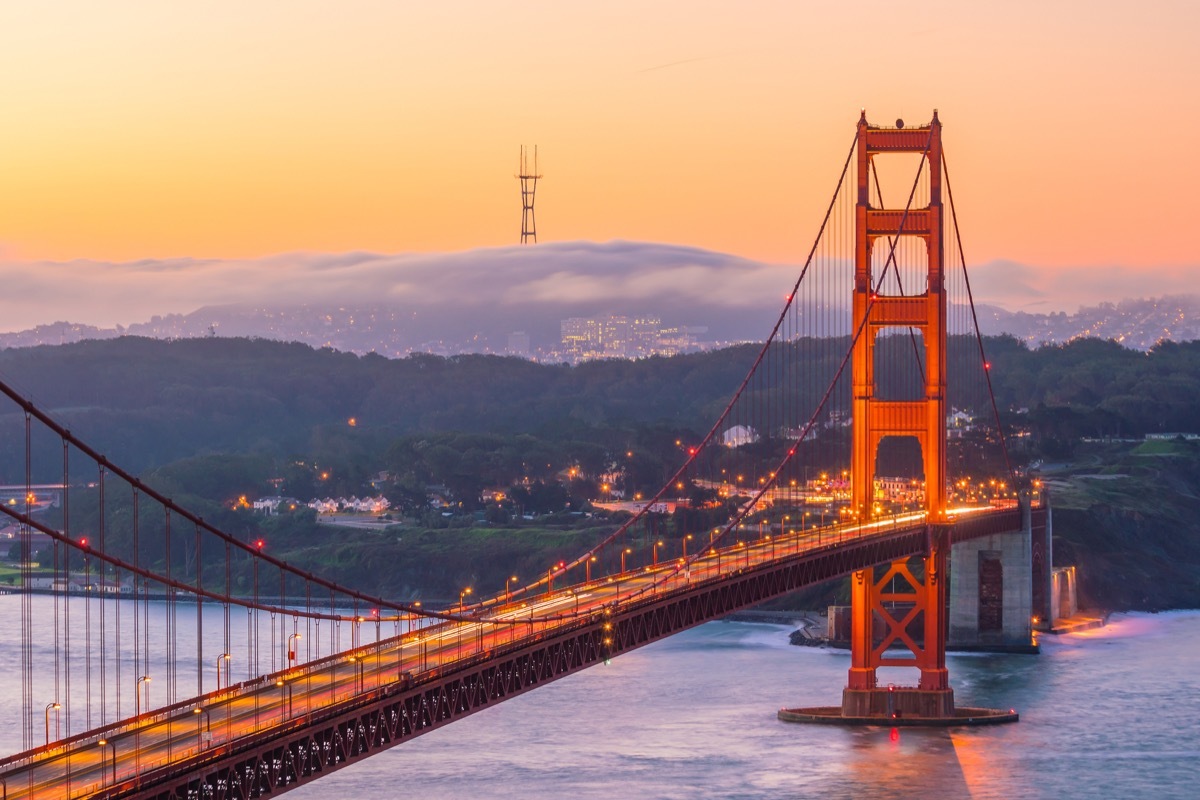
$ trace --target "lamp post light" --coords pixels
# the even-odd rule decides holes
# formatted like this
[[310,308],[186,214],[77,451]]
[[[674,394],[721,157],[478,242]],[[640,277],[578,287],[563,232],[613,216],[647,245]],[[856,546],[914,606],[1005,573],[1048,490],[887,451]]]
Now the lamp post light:
[[514,575],[507,578],[505,582],[505,601],[506,603],[510,602],[511,596],[510,588],[510,584],[518,580],[517,576]]
[[287,661],[289,665],[293,662],[298,660],[298,652],[293,643],[302,639],[302,634],[298,633],[291,633],[288,638],[286,643],[287,657]]
[[[111,758],[111,773],[112,783],[116,784],[116,770],[117,766],[116,747],[115,739],[111,741],[101,737],[97,742],[97,745],[102,748],[107,746],[111,748],[112,753]],[[105,764],[104,763],[107,754],[102,751],[101,758],[101,777],[103,778]]]
[[363,690],[364,676],[363,678],[364,664],[363,660],[356,656],[351,656],[347,659],[353,666],[355,673],[355,692],[360,694]]
[[585,563],[585,582],[590,583],[592,579],[591,576],[591,565],[598,560],[596,556],[590,556]]
[[293,715],[293,688],[291,683],[280,678],[276,680],[275,685],[280,687],[281,691],[286,687],[286,697],[287,701],[286,710],[286,719],[291,719]]
[[[208,710],[200,706],[195,706],[192,710],[197,720],[197,749],[201,748],[204,742],[211,742],[211,718]],[[204,731],[202,736],[200,722],[200,715],[204,715],[205,720]]]
[[461,615],[464,611],[464,601],[466,596],[472,593],[471,587],[467,587],[461,591],[459,597],[459,612]]
[[687,555],[687,542],[693,538],[693,534],[688,534],[683,537],[682,542],[682,556],[686,561]]
[[[50,712],[53,711],[58,712],[61,708],[61,704],[56,701],[47,704],[45,711],[45,737],[47,747],[50,743],[50,731],[49,720]],[[56,730],[58,718],[56,713]],[[57,738],[57,730],[56,732],[56,740]]]
[[659,547],[663,546],[664,542],[660,540],[655,542],[652,546],[652,566],[657,568],[657,551]]
[[216,669],[216,688],[219,693],[222,687],[221,681],[222,665],[224,663],[228,676],[231,668],[231,663],[232,656],[228,653],[221,653],[216,659],[215,665]]
[[621,571],[623,574],[626,570],[626,556],[632,553],[632,548],[624,548],[621,553]]
[[138,678],[135,690],[135,717],[141,715],[141,693],[143,685],[145,686],[146,702],[146,706],[148,710],[150,704],[149,689],[149,685],[151,681],[151,677],[146,674]]

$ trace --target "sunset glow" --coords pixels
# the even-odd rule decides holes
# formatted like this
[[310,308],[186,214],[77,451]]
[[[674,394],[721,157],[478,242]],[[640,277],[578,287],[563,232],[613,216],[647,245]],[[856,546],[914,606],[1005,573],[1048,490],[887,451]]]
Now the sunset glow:
[[295,252],[431,253],[515,244],[519,236],[518,150],[521,143],[539,145],[538,233],[540,242],[628,240],[690,245],[767,263],[797,263],[813,237],[862,107],[879,123],[927,121],[936,106],[946,127],[947,157],[974,262],[1011,262],[1039,269],[1165,269],[1174,276],[1193,272],[1196,261],[1185,217],[1200,176],[1200,160],[1180,142],[1200,120],[1200,57],[1193,41],[1200,15],[1192,4],[1091,2],[975,4],[936,2],[900,8],[891,3],[765,2],[752,4],[492,2],[406,3],[232,2],[15,3],[0,9],[6,124],[0,128],[0,256],[11,262],[164,258],[243,259]]

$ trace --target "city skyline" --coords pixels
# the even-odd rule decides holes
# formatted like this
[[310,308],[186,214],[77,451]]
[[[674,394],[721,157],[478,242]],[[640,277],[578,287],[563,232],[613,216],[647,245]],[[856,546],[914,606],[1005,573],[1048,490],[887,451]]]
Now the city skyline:
[[[719,255],[727,277],[746,264],[780,273],[765,289],[781,295],[813,236],[861,106],[873,122],[921,124],[939,107],[970,263],[978,268],[980,300],[1019,310],[1073,310],[1080,304],[1181,291],[1198,272],[1183,212],[1200,167],[1192,153],[1176,154],[1155,131],[1200,121],[1200,102],[1192,88],[1200,62],[1189,40],[1199,12],[1189,5],[1155,1],[1133,14],[1117,3],[932,4],[900,13],[887,4],[763,3],[749,9],[664,2],[594,6],[465,2],[432,7],[364,1],[347,10],[321,4],[127,3],[15,7],[0,13],[7,36],[0,64],[13,77],[7,104],[13,122],[0,131],[0,276],[21,300],[0,306],[0,328],[11,330],[60,319],[96,324],[126,324],[156,313],[183,313],[254,290],[292,292],[277,280],[297,263],[299,279],[372,258],[479,261],[481,270],[509,269],[519,234],[518,147],[539,145],[538,246],[631,242]],[[564,296],[590,290],[566,259],[539,284]],[[886,65],[925,61],[921,81],[879,82]],[[1079,296],[1082,275],[1094,289]]]

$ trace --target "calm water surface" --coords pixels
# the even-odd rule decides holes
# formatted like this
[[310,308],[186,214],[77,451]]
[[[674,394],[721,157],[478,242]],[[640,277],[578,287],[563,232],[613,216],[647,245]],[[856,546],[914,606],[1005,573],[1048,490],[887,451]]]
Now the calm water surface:
[[1023,719],[1014,725],[948,731],[880,728],[852,729],[784,724],[774,717],[778,707],[839,703],[848,665],[847,653],[789,646],[786,627],[712,622],[501,704],[290,793],[297,800],[323,798],[520,798],[524,800],[642,798],[847,798],[851,797],[1200,798],[1200,611],[1164,614],[1115,616],[1106,629],[1062,637],[1044,637],[1041,656],[951,655],[951,677],[959,704],[1017,708]]

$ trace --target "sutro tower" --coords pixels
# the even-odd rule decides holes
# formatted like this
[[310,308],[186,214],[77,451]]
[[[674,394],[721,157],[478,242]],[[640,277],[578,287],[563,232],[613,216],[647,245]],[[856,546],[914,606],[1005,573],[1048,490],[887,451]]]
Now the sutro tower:
[[532,173],[528,168],[526,147],[522,145],[520,151],[520,167],[518,177],[520,181],[523,208],[522,215],[521,244],[525,244],[532,239],[535,244],[537,240],[534,208],[537,180],[542,177],[537,171],[537,145],[534,146],[534,163]]

